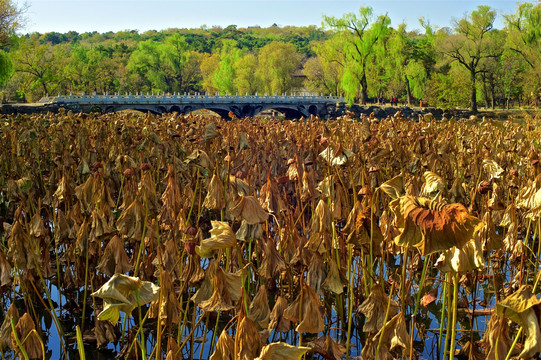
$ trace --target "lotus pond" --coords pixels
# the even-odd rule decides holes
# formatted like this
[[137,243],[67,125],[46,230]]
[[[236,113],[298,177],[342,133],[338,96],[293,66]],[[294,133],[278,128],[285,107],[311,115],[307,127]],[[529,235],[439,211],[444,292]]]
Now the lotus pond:
[[0,119],[0,347],[2,358],[41,359],[257,359],[483,359],[536,358],[541,350],[540,266],[541,262],[541,210],[540,117],[527,115],[521,122],[480,119],[406,119],[399,113],[385,119],[355,118],[353,114],[326,121],[315,118],[288,121],[254,118],[225,120],[210,115],[78,114],[62,111],[56,114],[6,116]]

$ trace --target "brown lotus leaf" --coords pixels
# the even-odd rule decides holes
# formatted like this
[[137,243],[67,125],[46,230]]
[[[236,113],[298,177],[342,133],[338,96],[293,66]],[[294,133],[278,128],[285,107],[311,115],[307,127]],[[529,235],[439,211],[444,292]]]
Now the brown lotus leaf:
[[119,209],[126,209],[130,205],[131,205],[136,198],[138,188],[136,179],[132,176],[124,176],[124,185],[122,189],[122,203],[119,207]]
[[298,166],[296,162],[292,162],[294,163],[288,164],[288,169],[286,173],[286,175],[290,181],[295,181],[299,180],[299,173]]
[[166,177],[167,181],[167,185],[163,193],[162,192],[161,200],[163,204],[161,208],[160,213],[158,217],[160,221],[165,223],[172,224],[175,222],[175,214],[177,214],[181,211],[183,203],[182,193],[177,181],[176,176],[175,168],[172,164],[168,164],[168,171]]
[[203,138],[205,141],[209,141],[215,138],[220,137],[220,135],[217,131],[216,124],[215,122],[212,122],[205,126],[205,132]]
[[391,202],[390,206],[397,218],[397,226],[401,232],[395,239],[395,243],[400,246],[417,247],[423,256],[438,251],[449,249],[454,246],[461,248],[472,239],[477,232],[484,225],[482,221],[468,213],[466,208],[461,204],[450,204],[438,203],[422,197],[404,196]]
[[421,192],[421,196],[429,196],[433,198],[444,191],[446,187],[444,181],[439,175],[435,173],[430,171],[426,171],[423,175],[424,184]]
[[132,266],[129,262],[129,259],[124,248],[124,245],[122,241],[119,237],[115,235],[109,242],[105,248],[103,255],[101,257],[100,262],[96,268],[106,275],[111,276],[116,273],[124,273],[128,272],[132,270]]
[[452,248],[443,252],[437,260],[435,265],[441,272],[453,272],[468,271],[484,267],[484,261],[481,243],[477,237],[471,240],[460,248],[456,247],[452,247]]
[[497,210],[505,210],[504,197],[502,189],[502,187],[495,183],[494,182],[492,186],[493,190],[492,195],[488,202],[489,209],[496,211]]
[[183,360],[183,355],[180,348],[176,342],[173,337],[168,337],[167,344],[166,360]]
[[[29,314],[25,313],[18,321],[15,327],[15,329],[18,338],[27,354],[29,359],[40,359],[43,355],[42,347],[43,343],[36,331],[35,323]],[[23,354],[19,350],[18,346],[13,333],[11,333],[12,348],[15,349],[20,359],[24,358]]]
[[301,200],[305,202],[317,198],[318,194],[316,187],[316,177],[314,169],[309,170],[304,168],[302,179]]
[[541,174],[536,176],[535,181],[529,181],[528,186],[523,187],[519,192],[515,201],[517,208],[521,208],[529,210],[539,209],[541,205]]
[[211,277],[209,274],[209,269],[207,269],[207,272],[204,277],[203,280],[200,285],[198,290],[196,292],[191,298],[191,299],[194,303],[194,304],[199,306],[203,301],[207,301],[212,296],[213,292],[213,287]]
[[[373,358],[384,359],[388,357],[389,351],[394,349],[395,347],[399,346],[409,354],[410,348],[410,337],[407,331],[406,322],[403,313],[398,313],[390,319],[372,339],[369,346],[366,347],[366,352],[363,348],[362,355],[363,360]],[[379,352],[376,357],[378,343],[380,342],[380,336],[381,338],[381,344]]]
[[267,345],[263,346],[260,356],[255,360],[300,360],[305,353],[310,350],[310,348],[301,346],[297,347],[283,342],[278,342],[276,343],[271,343]]
[[118,339],[118,335],[119,331],[117,325],[113,325],[108,321],[104,321],[96,320],[96,325],[93,331],[96,337],[98,347],[104,346],[110,343],[116,342]]
[[334,341],[330,336],[326,335],[317,338],[314,342],[307,344],[313,348],[314,353],[320,354],[324,359],[331,360],[341,360],[346,352],[346,346],[345,346]]
[[323,179],[318,185],[317,189],[320,193],[324,195],[323,197],[327,199],[331,199],[330,204],[330,208],[332,215],[334,219],[340,219],[345,218],[347,213],[349,209],[346,208],[346,202],[345,196],[346,196],[340,183],[335,180],[336,176],[330,175]]
[[79,228],[77,232],[77,235],[75,243],[75,254],[79,256],[83,256],[85,254],[85,250],[87,247],[87,243],[88,243],[91,224],[85,216],[85,218],[83,222]]
[[238,142],[238,150],[242,150],[249,149],[251,148],[249,142],[249,141],[245,132],[241,132],[239,133]]
[[388,304],[389,300],[391,303],[389,309],[389,316],[393,316],[398,313],[399,305],[393,300],[388,298],[384,293],[380,285],[375,284],[370,294],[359,307],[358,310],[365,315],[366,321],[363,327],[363,332],[374,333],[380,331],[383,327]]
[[486,360],[496,360],[496,351],[500,359],[505,357],[511,347],[512,341],[509,334],[510,330],[508,322],[503,317],[493,313],[489,321],[485,332],[483,336],[483,341],[486,348]]
[[277,214],[286,208],[279,191],[278,187],[276,183],[270,175],[270,170],[267,175],[267,181],[262,187],[260,191],[259,200],[264,210],[270,213]]
[[318,253],[313,253],[308,263],[307,284],[319,295],[323,295],[323,291],[321,289],[321,285],[325,279],[325,265],[322,256]]
[[[180,268],[180,262],[176,245],[173,239],[169,239],[164,245],[159,245],[160,249],[157,251],[157,255],[154,259],[152,263],[154,265],[162,268],[168,272],[173,280],[181,279],[182,274]],[[195,282],[201,281],[204,274],[199,263],[199,269],[201,274],[201,278]],[[183,278],[183,281],[185,281],[193,276],[193,272],[197,272],[195,268],[193,270],[188,278]],[[190,256],[189,258],[189,262],[187,267],[190,267]],[[156,272],[155,275],[157,277],[160,275]],[[182,269],[186,272],[186,267]]]
[[259,331],[267,328],[269,324],[270,320],[270,315],[271,311],[269,305],[268,293],[265,285],[260,285],[259,289],[251,303],[248,310],[248,316],[257,326]]
[[49,233],[45,227],[44,223],[42,218],[38,212],[36,212],[32,217],[30,221],[29,228],[29,234],[37,238],[44,238],[48,237]]
[[504,171],[494,160],[490,160],[487,159],[483,160],[482,165],[483,169],[488,176],[490,182],[494,179],[500,179],[500,178]]
[[126,209],[125,208],[118,219],[117,218],[116,225],[118,230],[122,235],[135,240],[140,241],[144,233],[146,227],[144,223],[147,218],[145,208],[141,202],[136,198]]
[[12,277],[11,272],[12,269],[10,264],[8,261],[6,256],[2,250],[0,248],[0,286],[3,286],[10,285],[12,281]]
[[113,225],[114,223],[114,217],[110,208],[108,204],[105,204],[98,209],[100,210],[94,209],[91,214],[91,231],[90,235],[91,241],[97,240],[101,236],[113,233],[115,230]]
[[191,285],[197,284],[202,281],[205,277],[205,273],[201,266],[201,259],[199,255],[195,254],[188,256],[188,264],[183,267],[183,272],[178,278],[183,282],[187,282]]
[[270,320],[268,328],[269,331],[275,330],[279,332],[283,332],[284,333],[290,331],[290,320],[284,317],[284,312],[288,306],[287,300],[283,296],[278,296],[275,304],[270,314]]
[[183,310],[178,300],[172,281],[170,274],[166,270],[162,270],[160,275],[160,287],[161,295],[150,304],[149,313],[149,318],[158,318],[161,326],[171,326],[171,324],[178,324],[181,320],[180,315],[183,311]]
[[215,349],[209,360],[235,360],[235,341],[231,335],[225,330],[223,330],[220,335],[216,344]]
[[246,196],[251,193],[250,192],[250,185],[246,182],[238,177],[230,175],[229,180],[229,193],[232,200],[236,200],[238,196]]
[[0,328],[0,350],[5,351],[9,349],[13,349],[11,339],[12,329],[11,320],[13,319],[15,325],[19,320],[19,313],[14,303],[11,304],[5,314],[3,322]]
[[295,330],[300,333],[318,333],[324,330],[324,325],[322,311],[322,305],[316,292],[309,285],[303,285],[301,291],[293,303],[289,305],[285,311],[283,316],[291,321],[299,323]]
[[473,360],[485,360],[487,359],[485,355],[482,351],[480,347],[480,342],[476,341],[472,343],[471,341],[467,341],[460,349],[455,351],[455,356],[458,358],[467,358]]
[[230,226],[225,222],[219,221],[211,221],[212,228],[210,232],[211,237],[206,239],[202,240],[200,245],[196,247],[196,252],[203,258],[211,258],[214,254],[215,250],[230,248],[235,246],[237,240],[235,234],[232,230]]
[[160,287],[150,282],[140,280],[139,278],[116,273],[99,289],[90,295],[92,296],[102,298],[104,303],[104,308],[98,315],[98,320],[108,320],[115,325],[120,316],[120,311],[130,314],[138,305],[143,305],[152,301],[158,297]]
[[206,152],[199,149],[195,149],[189,156],[187,156],[184,162],[189,165],[190,164],[192,164],[199,168],[203,170],[208,171],[212,170],[212,163],[209,157]]
[[347,149],[343,148],[339,149],[335,152],[332,147],[329,146],[318,155],[326,160],[329,165],[334,166],[339,166],[347,164],[348,160],[353,157],[354,153]]
[[429,291],[425,293],[421,299],[421,305],[425,307],[434,302],[437,298],[438,292],[438,288],[434,288]]
[[203,207],[213,210],[220,210],[224,209],[226,205],[225,200],[225,192],[223,183],[218,175],[214,174],[208,186],[207,194],[203,203]]
[[33,248],[31,239],[18,219],[17,219],[11,228],[11,232],[8,241],[8,251],[7,256],[11,263],[19,269],[22,270],[29,270],[34,269],[39,260],[37,252]]
[[237,218],[241,218],[251,225],[261,223],[267,221],[268,215],[265,211],[261,206],[258,201],[254,196],[240,196],[237,200],[234,205],[229,211],[231,215]]
[[369,245],[372,241],[373,248],[373,252],[379,252],[379,248],[383,240],[383,236],[379,224],[379,220],[376,214],[374,214],[369,206],[357,212],[354,225],[354,231],[348,236],[347,241],[348,243],[353,244],[358,248],[360,248],[364,245]]
[[264,244],[263,249],[263,253],[261,263],[258,270],[259,275],[266,279],[270,279],[274,277],[277,273],[286,269],[286,265],[284,260],[276,248],[276,245],[273,240],[269,238],[270,239],[262,240]]
[[156,213],[158,208],[159,208],[158,197],[156,193],[156,188],[151,171],[143,171],[141,180],[139,184],[137,195],[144,207],[148,212],[152,214]]
[[97,186],[96,177],[97,175],[94,174],[89,176],[85,182],[74,189],[76,196],[82,205],[82,211],[88,214],[91,210],[91,205],[92,199],[96,191]]
[[70,204],[72,203],[72,199],[74,195],[74,190],[71,185],[68,175],[64,174],[61,179],[57,188],[53,195],[53,201],[52,206],[55,208],[59,208],[62,203]]
[[246,316],[241,312],[237,329],[234,346],[236,355],[234,359],[243,360],[253,360],[258,356],[261,350],[262,346],[261,340],[255,323],[247,316]]
[[396,176],[389,180],[388,180],[381,184],[379,188],[393,200],[398,198],[405,193],[404,176],[401,174]]
[[251,266],[248,263],[245,267],[240,269],[235,272],[229,272],[225,274],[226,285],[232,300],[233,301],[240,301],[242,294],[242,285],[246,278],[248,274],[248,268]]
[[237,239],[243,241],[257,240],[261,239],[263,234],[263,230],[261,224],[259,223],[251,225],[246,221],[242,219],[240,227],[235,234]]
[[496,228],[494,223],[490,212],[486,212],[483,218],[484,225],[479,231],[479,238],[482,242],[484,246],[484,249],[490,252],[494,250],[500,249],[504,247],[503,236],[499,233],[496,232]]
[[342,273],[339,268],[334,258],[329,261],[329,271],[322,285],[321,284],[322,288],[333,293],[338,294],[342,294],[344,290],[344,286],[347,285],[347,281]]
[[518,290],[500,302],[496,304],[496,313],[512,320],[523,327],[526,337],[522,351],[518,358],[528,358],[533,357],[535,353],[541,352],[541,331],[539,321],[537,314],[541,309],[541,301],[532,292],[531,286],[527,285],[521,285]]
[[225,274],[221,267],[217,267],[216,271],[213,278],[213,291],[211,297],[207,300],[203,301],[199,303],[199,307],[204,311],[208,312],[217,311],[226,311],[230,310],[234,308],[231,297],[230,293],[229,293],[226,281]]

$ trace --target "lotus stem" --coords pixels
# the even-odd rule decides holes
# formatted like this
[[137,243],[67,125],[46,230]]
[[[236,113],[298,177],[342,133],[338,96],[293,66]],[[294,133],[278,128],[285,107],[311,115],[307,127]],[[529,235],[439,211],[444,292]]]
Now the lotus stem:
[[505,360],[509,360],[514,349],[523,330],[523,327],[521,326],[518,331],[510,348],[505,359]]
[[425,278],[428,262],[429,264],[429,258],[431,258],[431,254],[427,256],[425,256],[424,261],[422,273],[416,300],[414,311],[412,315],[410,342],[410,359],[414,358],[413,357],[413,343],[415,327],[415,322],[420,302],[422,290],[424,285]]
[[459,286],[458,277],[458,272],[454,274],[453,281],[453,307],[452,312],[453,310],[452,317],[452,332],[450,346],[450,353],[449,355],[451,359],[454,358],[456,343],[456,332],[457,318],[458,296],[458,290]]
[[443,327],[445,316],[445,312],[446,300],[448,288],[447,286],[448,282],[448,274],[445,274],[445,279],[443,283],[444,284],[442,294],[441,310],[440,323],[439,335],[438,342],[438,354],[442,353],[441,352],[442,347],[443,331]]

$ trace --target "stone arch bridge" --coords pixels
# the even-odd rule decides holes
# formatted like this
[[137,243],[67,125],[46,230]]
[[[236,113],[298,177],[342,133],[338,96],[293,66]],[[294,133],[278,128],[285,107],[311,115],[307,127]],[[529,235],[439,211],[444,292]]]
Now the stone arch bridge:
[[45,97],[40,100],[40,104],[48,104],[79,112],[88,112],[97,111],[107,113],[130,109],[158,114],[177,112],[185,114],[202,109],[210,110],[225,118],[231,113],[238,117],[253,116],[265,110],[275,110],[284,114],[286,118],[298,118],[302,116],[323,115],[327,114],[327,107],[344,101],[343,97],[323,96],[260,96],[256,95],[236,96],[215,96],[195,94],[173,95],[96,95],[83,95],[61,95],[50,97]]

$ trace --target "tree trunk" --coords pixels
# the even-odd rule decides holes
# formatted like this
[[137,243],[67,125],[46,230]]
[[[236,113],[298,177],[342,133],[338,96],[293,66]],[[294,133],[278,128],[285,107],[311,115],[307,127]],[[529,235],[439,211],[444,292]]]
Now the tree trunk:
[[367,94],[367,83],[366,74],[363,70],[363,72],[360,83],[361,89],[361,94],[360,101],[362,105],[365,105],[367,102],[368,97]]
[[404,75],[405,83],[406,87],[407,95],[408,106],[411,106],[413,102],[413,98],[411,92],[410,84],[407,75]]
[[470,72],[471,84],[471,95],[470,100],[471,106],[471,110],[474,114],[478,112],[476,95],[476,75],[475,70],[471,70]]

